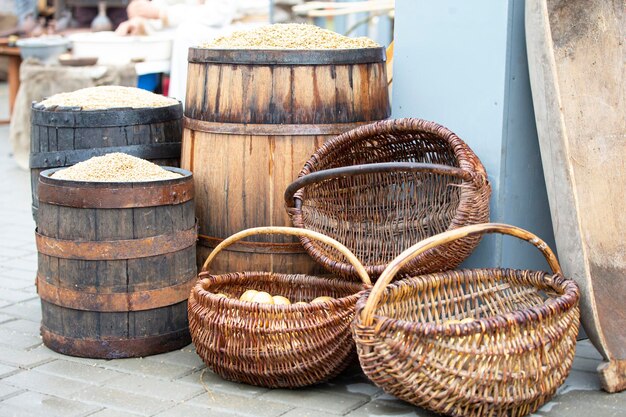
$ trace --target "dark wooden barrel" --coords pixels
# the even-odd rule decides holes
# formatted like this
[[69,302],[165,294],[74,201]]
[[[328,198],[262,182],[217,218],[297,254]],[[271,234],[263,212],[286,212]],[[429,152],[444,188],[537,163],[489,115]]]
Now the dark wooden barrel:
[[134,109],[130,108],[120,108],[101,110],[86,110],[64,107],[44,108],[41,104],[33,103],[31,121],[31,150],[30,159],[33,217],[37,222],[37,187],[40,172],[47,169],[70,166],[93,157],[113,152],[121,152],[142,158],[160,165],[179,167],[183,112],[181,103],[167,107]]
[[[181,166],[194,172],[196,191],[196,209],[199,225],[198,260],[200,264],[220,241],[238,231],[255,226],[280,226],[291,225],[284,207],[282,195],[286,187],[294,180],[309,157],[329,138],[366,123],[387,118],[390,114],[384,48],[313,51],[273,50],[223,50],[191,48],[188,55],[189,61]],[[218,272],[272,269],[277,272],[292,272],[312,273],[317,267],[297,241],[290,237],[276,236],[262,236],[251,241],[230,246],[211,269]]]
[[190,172],[176,168],[166,168],[184,175],[180,179],[135,183],[106,183],[57,180],[49,176],[59,169],[42,171],[39,181],[39,216],[36,239],[39,256],[37,286],[42,305],[42,322],[41,331],[45,345],[59,353],[92,358],[116,358],[144,356],[174,350],[190,343],[187,315],[187,297],[196,278],[195,250],[196,234],[193,195],[193,180]]

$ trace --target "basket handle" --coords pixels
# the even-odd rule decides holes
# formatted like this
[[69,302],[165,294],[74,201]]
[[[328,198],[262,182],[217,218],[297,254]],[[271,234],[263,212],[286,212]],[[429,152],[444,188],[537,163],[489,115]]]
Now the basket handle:
[[404,162],[387,162],[383,163],[377,163],[347,166],[317,171],[307,174],[298,178],[285,189],[284,197],[287,207],[295,208],[295,200],[294,196],[298,190],[308,185],[322,181],[327,179],[349,177],[363,174],[402,171],[409,172],[428,172],[458,177],[466,181],[472,180],[473,175],[469,172],[460,168],[445,165],[426,163]]
[[288,235],[300,237],[304,236],[310,239],[320,241],[334,248],[347,258],[350,263],[355,267],[357,273],[364,284],[371,285],[371,281],[367,272],[362,264],[352,252],[345,246],[332,238],[320,233],[306,229],[287,227],[269,226],[267,227],[259,227],[247,229],[239,232],[231,236],[219,243],[209,255],[202,267],[201,272],[206,272],[214,259],[222,250],[238,241],[250,236],[262,234],[275,234]]
[[369,296],[361,314],[361,320],[366,325],[371,325],[373,321],[373,313],[379,302],[386,287],[405,264],[426,251],[436,247],[462,238],[489,233],[499,233],[513,236],[531,243],[540,250],[555,274],[561,274],[561,268],[555,255],[545,242],[529,231],[511,225],[496,223],[487,223],[466,226],[435,235],[419,242],[404,251],[389,264],[378,279]]

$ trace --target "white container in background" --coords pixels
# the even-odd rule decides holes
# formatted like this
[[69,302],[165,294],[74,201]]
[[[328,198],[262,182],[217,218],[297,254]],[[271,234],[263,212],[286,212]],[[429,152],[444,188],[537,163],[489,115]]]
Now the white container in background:
[[69,37],[73,45],[73,56],[78,58],[81,57],[99,57],[98,64],[125,64],[130,62],[153,61],[163,61],[170,60],[172,51],[172,44],[173,40],[170,34],[160,34],[141,36],[119,36],[112,32],[98,32],[96,33],[80,33],[74,34]]

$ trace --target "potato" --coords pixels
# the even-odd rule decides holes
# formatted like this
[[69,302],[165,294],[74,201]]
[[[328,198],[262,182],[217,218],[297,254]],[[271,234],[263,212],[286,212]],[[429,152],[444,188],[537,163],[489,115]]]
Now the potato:
[[291,305],[291,301],[287,298],[279,295],[275,295],[274,297],[273,295],[273,301],[274,305]]
[[218,296],[216,297],[223,298],[228,298],[228,296],[222,293],[218,293],[214,295]]
[[308,303],[301,301],[294,303],[294,305],[307,305]]
[[316,303],[322,303],[334,300],[334,298],[327,296],[320,296],[311,301],[311,304]]
[[268,304],[274,304],[274,302],[273,298],[269,293],[265,292],[257,292],[257,294],[252,298],[252,302]]
[[239,297],[240,301],[246,301],[251,302],[254,297],[255,296],[259,293],[257,292],[259,291],[251,289],[246,291]]

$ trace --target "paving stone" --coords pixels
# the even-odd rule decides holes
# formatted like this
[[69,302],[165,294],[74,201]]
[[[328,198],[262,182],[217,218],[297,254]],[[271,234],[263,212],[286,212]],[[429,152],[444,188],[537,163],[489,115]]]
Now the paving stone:
[[2,400],[8,398],[17,394],[23,391],[21,388],[10,385],[0,381],[0,400]]
[[6,314],[0,313],[0,324],[3,324],[10,321],[15,320],[15,317],[11,316]]
[[590,372],[597,372],[597,368],[601,363],[599,360],[580,357],[575,357],[572,367],[573,370],[583,371]]
[[341,394],[362,394],[371,397],[382,394],[382,390],[371,382],[363,373],[359,367],[358,371],[346,373],[344,373],[338,377],[326,383],[320,384],[315,386],[316,391],[317,390],[329,391]]
[[11,270],[15,269],[19,269],[27,271],[31,271],[34,273],[36,272],[38,267],[37,262],[31,259],[17,258],[13,258],[3,262],[3,266]]
[[203,407],[216,411],[228,412],[240,415],[258,417],[270,417],[279,416],[290,410],[294,406],[287,404],[255,398],[251,398],[227,394],[214,391],[210,391],[202,394],[186,402],[191,405]]
[[344,414],[364,404],[370,400],[368,396],[360,394],[341,394],[325,391],[318,391],[314,389],[306,388],[308,389],[288,390],[284,390],[280,389],[272,390],[260,396],[259,398],[288,404],[293,406],[338,414]]
[[42,340],[40,336],[30,335],[21,333],[14,330],[8,329],[4,329],[0,327],[0,344],[10,347],[14,348],[25,349],[29,349],[37,346],[41,344]]
[[0,416],[21,417],[33,417],[32,412],[27,410],[21,409],[14,406],[3,403],[0,402]]
[[17,372],[18,370],[18,368],[2,364],[0,364],[0,378],[3,378]]
[[0,292],[0,299],[13,303],[21,302],[29,300],[37,297],[38,296],[23,291],[7,289],[2,289]]
[[23,287],[30,286],[35,286],[35,278],[36,274],[29,270],[15,269],[2,268],[0,271],[0,276],[21,282],[25,286]]
[[189,384],[159,379],[142,375],[129,374],[120,377],[106,383],[106,386],[123,390],[138,394],[173,401],[180,402],[192,398],[205,391],[202,387],[195,387]]
[[0,346],[0,363],[11,365],[24,369],[28,369],[52,360],[51,356],[41,351],[32,350],[28,351],[12,349],[4,346]]
[[543,416],[562,417],[578,416],[609,417],[623,417],[626,413],[626,392],[611,394],[599,391],[571,391],[555,397],[539,409],[536,414]]
[[599,377],[597,373],[585,372],[586,371],[571,370],[569,375],[564,384],[568,390],[599,390],[601,389]]
[[186,366],[161,363],[140,358],[133,358],[131,359],[120,359],[106,362],[105,366],[114,369],[120,370],[125,372],[156,376],[156,377],[164,379],[174,379],[179,378],[191,372],[194,369]]
[[156,417],[211,417],[234,416],[241,416],[241,414],[232,413],[226,410],[213,410],[197,406],[194,406],[190,404],[184,403],[185,404],[180,404],[170,409],[164,411],[156,415]]
[[9,306],[0,309],[0,313],[36,322],[41,322],[41,305],[38,297],[27,301],[15,303]]
[[90,385],[83,382],[48,374],[41,373],[34,370],[30,370],[21,372],[17,374],[3,379],[2,381],[8,384],[33,391],[45,394],[63,397],[67,398],[73,394],[88,387]]
[[280,417],[336,417],[339,415],[320,411],[316,410],[312,410],[300,408],[295,408],[284,414]]
[[227,394],[250,397],[255,397],[261,394],[270,391],[266,388],[237,383],[225,380],[216,374],[207,369],[207,371],[202,374],[202,370],[193,373],[176,380],[182,382],[196,386],[202,387],[201,376],[202,375],[204,383],[208,386],[210,390]]
[[123,412],[119,410],[107,409],[103,409],[95,413],[89,415],[88,417],[135,417],[139,415],[134,413]]
[[38,372],[67,378],[88,383],[100,384],[113,379],[120,378],[127,374],[93,365],[89,365],[69,360],[58,359],[40,366],[34,369]]
[[164,363],[187,366],[193,369],[200,369],[205,366],[202,360],[195,351],[195,347],[191,344],[181,349],[162,354],[150,356],[145,358],[146,360],[155,361],[160,363]]
[[13,290],[29,288],[29,287],[36,288],[33,282],[27,281],[20,279],[13,278],[6,276],[0,276],[0,289],[13,289]]
[[585,358],[594,359],[602,361],[603,360],[602,356],[598,351],[591,343],[589,340],[578,341],[576,348],[576,356]]
[[95,366],[104,367],[111,361],[109,360],[98,359],[75,357],[71,356],[62,354],[54,351],[50,349],[46,346],[42,344],[42,345],[33,349],[32,348],[32,352],[39,353],[46,355],[51,359],[64,360],[80,363],[84,364],[88,366]]
[[94,386],[81,391],[73,395],[73,398],[80,401],[101,406],[112,409],[149,416],[161,411],[172,406],[172,402],[127,392],[122,390],[106,387],[98,387]]
[[16,258],[31,254],[32,252],[28,251],[28,250],[10,247],[3,247],[1,248],[0,249],[0,256],[4,259],[9,259]]
[[[37,416],[54,417],[52,416],[65,417],[84,416],[94,411],[98,410],[99,407],[67,399],[60,398],[32,392],[26,392],[3,401],[0,405],[7,407],[10,412],[6,415],[11,416],[15,415],[20,416],[22,410],[32,417]],[[0,407],[0,415],[4,415],[2,409]]]
[[346,417],[367,417],[382,416],[405,417],[438,417],[438,415],[427,410],[413,406],[409,404],[396,402],[387,403],[386,401],[373,401],[347,414]]
[[0,324],[0,329],[8,329],[27,335],[33,335],[37,336],[40,335],[40,323],[36,323],[31,321],[20,319],[11,319],[13,320]]

